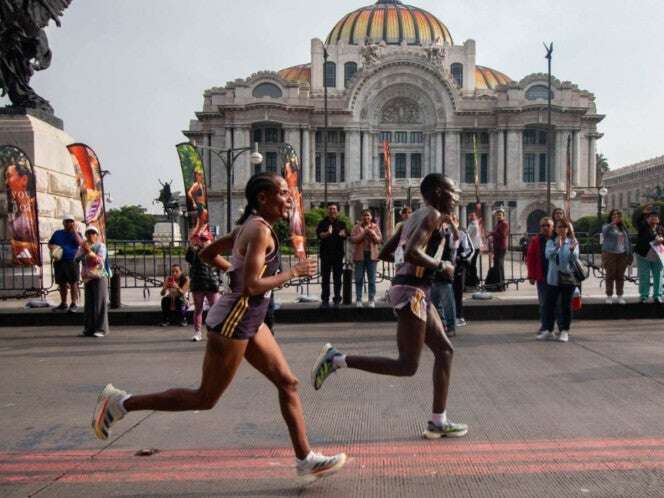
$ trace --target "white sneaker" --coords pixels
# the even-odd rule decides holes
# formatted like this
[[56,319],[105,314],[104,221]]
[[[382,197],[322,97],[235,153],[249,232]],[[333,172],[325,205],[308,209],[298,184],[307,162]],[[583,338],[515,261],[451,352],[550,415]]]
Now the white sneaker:
[[550,340],[553,339],[553,335],[550,331],[546,330],[542,331],[540,331],[536,337],[537,340],[540,341]]
[[363,308],[363,304],[362,301],[356,301],[356,308]]
[[202,335],[201,331],[195,331],[193,336],[192,337],[191,341],[194,342],[198,342],[202,341]]
[[605,301],[605,303],[610,305],[614,303],[613,297],[607,297]]
[[456,326],[459,327],[464,327],[468,324],[467,323],[464,318],[458,318],[460,319],[456,319]]
[[661,304],[663,303],[662,298],[658,298],[660,297],[657,298],[653,298],[653,303],[656,304]]
[[127,396],[127,392],[115,388],[112,384],[108,384],[99,395],[97,401],[93,415],[92,424],[91,424],[97,438],[101,440],[105,440],[109,438],[111,433],[110,428],[114,423],[120,420],[125,416],[126,412],[121,405],[122,400]]
[[569,335],[567,331],[561,331],[558,336],[557,338],[558,342],[565,343],[569,342]]
[[627,303],[627,301],[621,296],[619,296],[617,300],[617,303],[621,305],[626,305]]
[[368,307],[371,308],[375,308],[376,306],[375,302],[374,300],[370,300],[368,304]]
[[298,478],[305,483],[310,483],[318,479],[329,476],[337,472],[345,465],[347,458],[346,453],[341,453],[330,457],[317,453],[312,453],[304,460],[300,461],[298,460],[296,465]]

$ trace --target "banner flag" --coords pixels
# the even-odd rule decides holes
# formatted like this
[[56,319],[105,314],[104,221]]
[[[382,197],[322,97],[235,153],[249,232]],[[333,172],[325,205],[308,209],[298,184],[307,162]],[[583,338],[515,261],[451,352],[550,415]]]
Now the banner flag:
[[84,215],[84,222],[86,226],[95,226],[99,231],[99,238],[103,243],[106,239],[106,221],[105,202],[103,188],[101,167],[98,158],[93,149],[86,145],[81,143],[78,143],[67,146],[73,161]]
[[572,187],[572,137],[570,133],[567,142],[566,167],[566,181],[565,204],[565,211],[567,219],[571,219],[571,209]]
[[190,228],[189,238],[190,240],[203,233],[207,233],[210,237],[208,205],[208,193],[203,162],[195,146],[190,143],[187,142],[176,145],[180,161],[183,176],[183,180],[186,196],[188,224]]
[[36,191],[36,180],[33,167],[27,155],[19,148],[8,145],[0,146],[0,170],[4,178],[7,197],[7,236],[10,241],[11,247],[13,264],[29,266],[42,266],[42,261],[39,246],[39,240],[38,213]]
[[[485,223],[482,212],[482,206],[480,198],[480,173],[479,156],[477,140],[477,136],[476,132],[473,136],[474,183],[475,189],[475,196],[476,200],[475,209],[476,217],[478,221],[480,229],[480,246],[478,249],[482,252],[486,252],[488,247],[486,233]],[[462,220],[463,223],[467,223],[467,220]]]
[[292,197],[293,207],[289,215],[290,236],[292,245],[298,258],[302,260],[306,258],[305,236],[306,236],[303,200],[299,186],[300,168],[298,155],[290,144],[283,144],[280,149],[282,164],[282,174],[288,185]]
[[383,144],[384,162],[386,193],[386,220],[385,224],[386,240],[388,240],[392,237],[393,233],[394,216],[393,213],[393,198],[392,177],[391,154],[391,147],[389,141],[385,140]]

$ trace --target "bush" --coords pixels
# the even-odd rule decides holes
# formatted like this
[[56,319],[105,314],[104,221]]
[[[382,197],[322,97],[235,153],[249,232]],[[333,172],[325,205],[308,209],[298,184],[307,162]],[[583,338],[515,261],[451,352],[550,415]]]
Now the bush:
[[[323,208],[314,208],[305,212],[305,220],[307,236],[307,239],[317,239],[316,229],[318,225],[327,215],[327,210]],[[344,223],[348,232],[352,230],[353,225],[350,219],[344,213],[339,213],[338,219]]]

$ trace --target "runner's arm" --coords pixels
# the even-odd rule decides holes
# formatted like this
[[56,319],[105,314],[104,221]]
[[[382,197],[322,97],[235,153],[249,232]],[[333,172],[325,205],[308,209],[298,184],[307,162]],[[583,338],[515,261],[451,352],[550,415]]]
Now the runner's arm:
[[403,229],[403,223],[397,231],[389,241],[384,245],[379,254],[379,259],[383,261],[390,262],[394,262],[394,253],[396,250],[400,241],[401,233]]
[[438,211],[431,209],[430,213],[422,219],[406,243],[405,250],[405,259],[412,264],[430,269],[436,269],[441,268],[441,262],[426,254],[425,249],[428,241],[435,229],[439,228],[442,217]]

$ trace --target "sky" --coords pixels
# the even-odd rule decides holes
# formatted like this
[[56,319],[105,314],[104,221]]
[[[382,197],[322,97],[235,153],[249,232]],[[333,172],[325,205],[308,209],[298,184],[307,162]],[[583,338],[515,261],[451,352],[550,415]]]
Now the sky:
[[[156,212],[151,200],[158,196],[159,180],[174,181],[174,189],[183,190],[175,144],[186,140],[182,132],[202,107],[204,90],[262,70],[276,70],[310,61],[310,39],[324,38],[340,18],[372,0],[241,0],[74,0],[62,19],[62,28],[49,27],[48,34],[54,57],[51,68],[36,74],[31,83],[38,93],[50,101],[73,139],[94,147],[104,168],[112,171],[105,184],[113,199],[112,207],[138,203]],[[606,156],[612,169],[664,154],[661,123],[664,116],[664,66],[662,62],[664,3],[659,0],[640,0],[636,3],[619,0],[559,0],[555,3],[538,0],[409,0],[412,4],[430,11],[448,27],[457,45],[472,37],[477,43],[477,63],[492,67],[518,81],[530,73],[546,72],[543,42],[555,42],[553,73],[558,79],[570,81],[595,94],[599,113],[608,116],[599,126],[604,136],[597,149]]]

